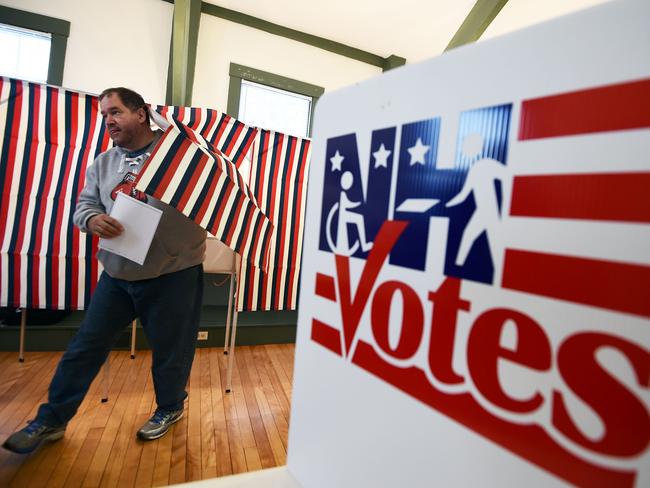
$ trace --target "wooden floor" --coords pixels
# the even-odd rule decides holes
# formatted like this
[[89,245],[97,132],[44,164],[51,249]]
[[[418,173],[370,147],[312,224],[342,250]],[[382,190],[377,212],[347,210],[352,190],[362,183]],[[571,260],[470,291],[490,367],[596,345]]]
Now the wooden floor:
[[[186,415],[161,439],[144,443],[135,439],[135,432],[155,410],[155,404],[150,369],[150,351],[138,351],[134,360],[130,359],[128,351],[111,353],[109,402],[101,403],[103,391],[102,374],[98,376],[77,415],[69,424],[62,441],[45,444],[31,455],[17,455],[0,448],[0,487],[56,487],[99,486],[104,487],[159,486],[255,470],[285,464],[286,458],[294,345],[265,345],[237,348],[232,393],[224,393],[227,357],[220,348],[198,349],[189,381]],[[27,353],[24,364],[17,361],[17,353],[0,353],[0,442],[34,416],[38,405],[46,399],[48,385],[61,353]]]

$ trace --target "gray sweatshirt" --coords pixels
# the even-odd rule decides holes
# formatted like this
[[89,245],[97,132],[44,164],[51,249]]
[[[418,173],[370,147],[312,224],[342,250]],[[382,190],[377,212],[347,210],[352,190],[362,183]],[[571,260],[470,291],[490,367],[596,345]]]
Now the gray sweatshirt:
[[204,262],[206,231],[177,210],[158,200],[135,190],[132,183],[161,134],[157,133],[154,140],[141,156],[130,158],[128,151],[120,147],[114,147],[99,155],[87,170],[85,186],[80,194],[73,217],[74,223],[84,232],[88,232],[87,223],[92,216],[104,213],[110,214],[117,191],[121,191],[141,200],[145,200],[150,205],[163,211],[160,221],[143,266],[105,250],[99,249],[97,256],[105,270],[111,277],[131,281],[147,279],[188,268]]

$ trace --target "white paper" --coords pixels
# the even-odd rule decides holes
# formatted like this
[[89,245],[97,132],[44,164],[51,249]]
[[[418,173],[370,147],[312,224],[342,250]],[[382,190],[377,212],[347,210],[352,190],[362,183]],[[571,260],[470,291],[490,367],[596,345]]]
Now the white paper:
[[109,239],[100,239],[99,248],[109,251],[142,265],[145,259],[161,217],[162,211],[120,192],[117,196],[109,216],[116,219],[124,227],[124,231],[119,236]]

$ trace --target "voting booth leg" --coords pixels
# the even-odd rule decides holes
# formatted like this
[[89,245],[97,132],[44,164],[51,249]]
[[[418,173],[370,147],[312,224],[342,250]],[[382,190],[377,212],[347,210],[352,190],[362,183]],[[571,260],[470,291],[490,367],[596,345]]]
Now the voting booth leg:
[[131,359],[135,359],[135,355],[136,335],[136,331],[137,319],[134,319],[132,323],[131,340],[131,348],[130,357]]
[[232,316],[233,298],[233,286],[235,275],[234,269],[230,274],[230,278],[229,295],[226,326],[224,346],[224,354],[228,354],[228,345],[230,333],[230,329]]
[[24,362],[24,344],[26,327],[26,323],[27,311],[23,308],[21,311],[21,323],[20,327],[19,346],[19,362]]
[[106,360],[102,368],[103,370],[103,395],[101,399],[102,404],[108,401],[109,390],[110,376],[110,354]]
[[237,323],[237,314],[235,313],[234,315],[230,345],[228,357],[227,375],[226,388],[226,393],[230,393],[232,385],[232,371],[234,366],[235,346],[235,342]]
[[[237,323],[238,315],[236,307],[232,314],[232,328],[230,340],[229,354],[227,370],[226,393],[231,392],[232,382],[232,372],[234,365],[235,346]],[[237,299],[238,279],[241,268],[241,262],[239,256],[235,254],[234,267],[231,279],[235,290],[233,294],[231,294],[235,307],[237,306]]]

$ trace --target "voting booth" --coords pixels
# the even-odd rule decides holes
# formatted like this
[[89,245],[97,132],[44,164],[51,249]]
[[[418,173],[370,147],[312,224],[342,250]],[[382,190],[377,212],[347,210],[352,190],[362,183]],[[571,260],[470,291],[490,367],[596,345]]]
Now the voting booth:
[[650,351],[650,159],[650,4],[642,0],[607,4],[490,41],[460,48],[424,63],[407,66],[325,96],[317,106],[307,208],[302,276],[287,468],[199,483],[217,486],[299,486],[312,488],[474,486],[650,486]]

